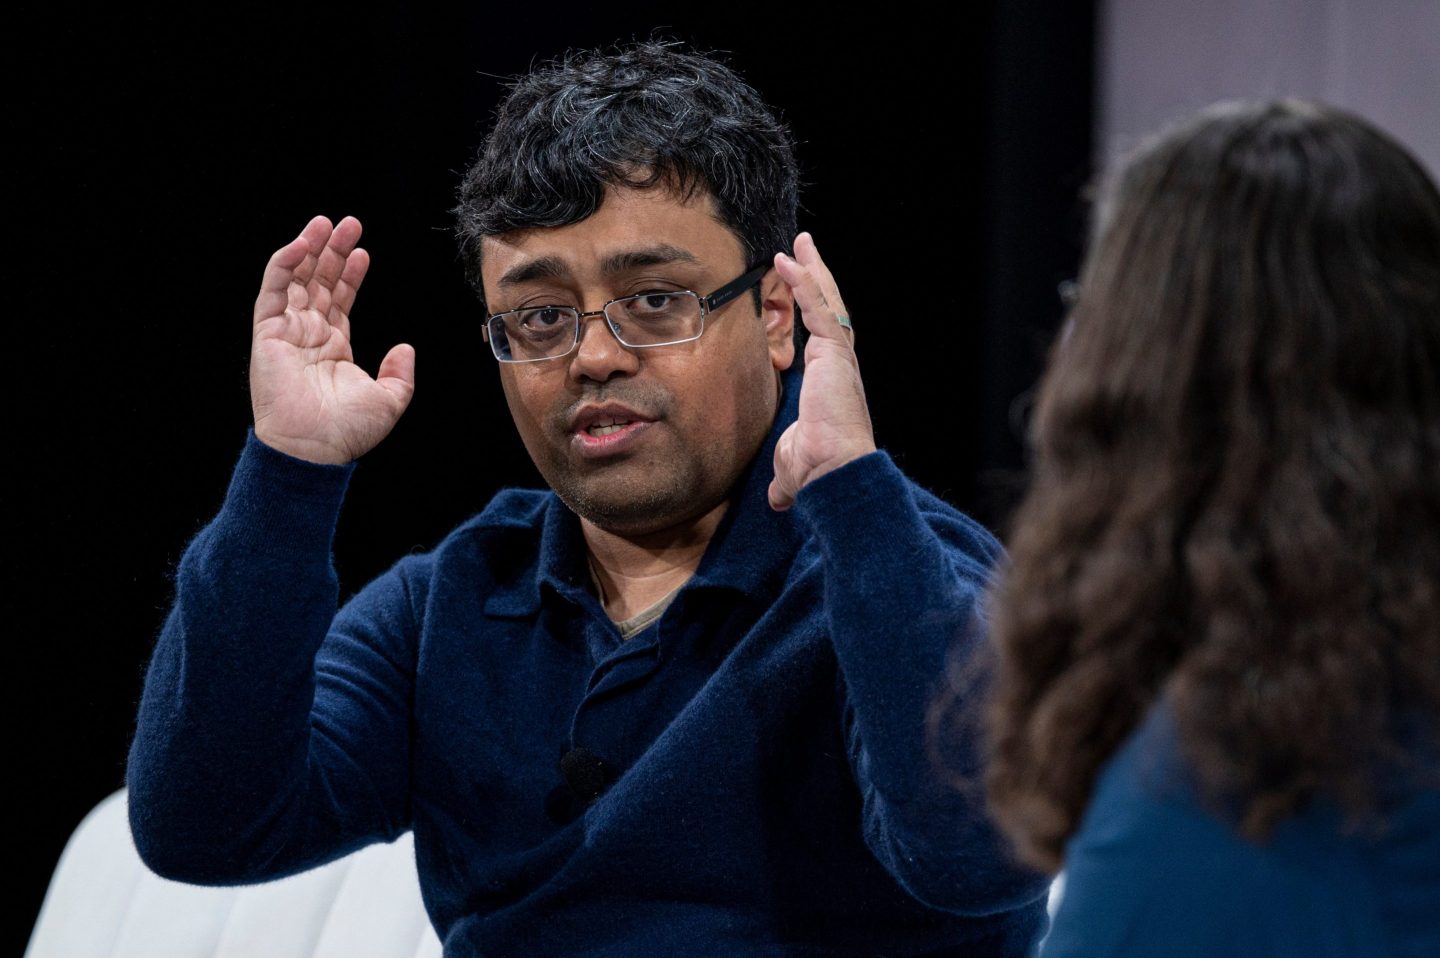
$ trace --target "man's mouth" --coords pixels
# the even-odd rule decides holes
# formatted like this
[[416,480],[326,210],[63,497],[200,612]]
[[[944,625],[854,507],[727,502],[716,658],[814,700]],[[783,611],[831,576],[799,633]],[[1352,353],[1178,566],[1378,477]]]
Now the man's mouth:
[[590,405],[579,410],[571,417],[570,430],[574,450],[584,459],[603,459],[629,452],[656,421],[618,401]]
[[624,419],[615,419],[593,423],[586,428],[585,432],[592,436],[601,437],[613,434],[622,430],[624,426],[628,425],[634,420]]

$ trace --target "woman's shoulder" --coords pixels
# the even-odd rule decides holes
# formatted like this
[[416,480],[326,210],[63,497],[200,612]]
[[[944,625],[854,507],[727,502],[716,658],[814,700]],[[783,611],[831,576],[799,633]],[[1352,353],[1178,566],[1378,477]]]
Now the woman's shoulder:
[[[1183,755],[1172,712],[1163,704],[1155,707],[1100,771],[1087,811],[1067,849],[1065,893],[1045,955],[1212,954],[1402,955],[1440,953],[1440,911],[1440,793],[1417,777],[1391,792],[1383,828],[1353,828],[1335,804],[1320,798],[1278,825],[1263,842],[1243,837],[1226,811],[1206,799]],[[1429,942],[1414,953],[1398,943],[1411,940]]]

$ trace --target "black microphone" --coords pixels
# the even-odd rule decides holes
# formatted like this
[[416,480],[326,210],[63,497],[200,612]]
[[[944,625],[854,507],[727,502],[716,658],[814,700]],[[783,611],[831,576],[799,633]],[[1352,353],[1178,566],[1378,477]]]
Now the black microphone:
[[565,779],[565,784],[556,786],[547,796],[545,802],[545,812],[556,824],[567,825],[580,817],[591,802],[600,795],[614,777],[612,767],[589,750],[575,747],[561,756],[560,769]]
[[588,749],[576,747],[564,754],[560,760],[560,768],[568,785],[577,798],[588,804],[601,794],[612,779],[612,767]]

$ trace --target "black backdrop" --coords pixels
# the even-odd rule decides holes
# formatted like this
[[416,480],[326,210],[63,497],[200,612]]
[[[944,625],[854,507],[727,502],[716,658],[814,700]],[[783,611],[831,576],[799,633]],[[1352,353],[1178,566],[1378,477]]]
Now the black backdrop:
[[[186,542],[218,506],[250,417],[246,389],[250,308],[265,259],[315,213],[360,215],[374,263],[354,315],[357,359],[370,371],[394,341],[417,348],[417,397],[394,434],[364,461],[353,481],[336,548],[344,592],[352,592],[410,548],[429,546],[503,486],[539,482],[511,426],[448,231],[453,192],[509,76],[568,48],[659,34],[722,52],[793,125],[804,174],[801,227],[812,230],[851,307],[878,438],[912,476],[998,529],[1015,494],[1021,455],[1015,422],[1060,312],[1054,285],[1074,272],[1084,225],[1077,194],[1089,174],[1094,4],[988,0],[940,16],[891,4],[841,16],[836,8],[721,5],[478,5],[447,15],[400,11],[370,15],[310,4],[189,14],[116,11],[84,17],[50,7],[12,13],[5,39],[8,322],[3,361],[8,454],[6,586],[11,605],[8,688],[13,869],[19,885],[0,950],[20,952],[65,838],[92,804],[120,785],[145,663],[169,599],[170,575]],[[904,303],[906,336],[887,339],[886,320]]]

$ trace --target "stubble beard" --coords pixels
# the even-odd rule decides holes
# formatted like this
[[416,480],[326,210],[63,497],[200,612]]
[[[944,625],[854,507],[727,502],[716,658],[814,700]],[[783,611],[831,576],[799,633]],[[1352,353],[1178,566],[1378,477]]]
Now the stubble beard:
[[581,518],[610,533],[631,538],[665,531],[702,517],[730,498],[763,444],[768,430],[757,425],[756,433],[734,449],[702,449],[683,443],[656,451],[653,455],[603,465],[594,470],[577,471],[562,453],[544,478],[564,504]]
[[[557,411],[552,423],[562,442],[553,448],[548,468],[540,469],[548,485],[573,513],[603,530],[619,536],[632,537],[658,533],[702,517],[735,494],[735,489],[763,447],[777,409],[758,404],[751,412],[751,434],[731,448],[722,449],[674,435],[659,448],[614,462],[587,467],[573,463],[568,452],[568,417],[574,404]],[[668,415],[674,407],[670,394],[657,391],[600,390],[586,399],[599,402],[612,398],[658,418],[655,428],[669,431]]]
[[[561,470],[549,483],[563,503],[581,518],[610,533],[625,536],[645,535],[673,527],[707,512],[717,503],[703,501],[706,497],[697,494],[700,481],[700,468],[692,461],[682,468],[672,461],[664,476],[656,476],[653,470],[644,470],[638,463],[633,466],[636,481],[626,483],[618,477],[580,476],[567,468]],[[625,469],[624,463],[607,468]]]

